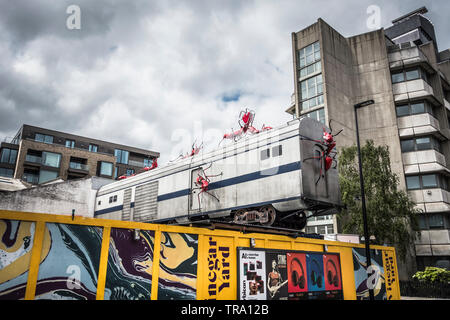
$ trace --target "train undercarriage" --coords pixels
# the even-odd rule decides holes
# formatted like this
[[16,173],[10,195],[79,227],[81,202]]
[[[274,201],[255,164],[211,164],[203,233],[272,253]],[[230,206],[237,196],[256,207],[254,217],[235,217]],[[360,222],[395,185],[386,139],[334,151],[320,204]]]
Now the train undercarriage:
[[213,219],[208,216],[197,215],[184,224],[201,221],[213,221],[216,223],[225,223],[226,225],[264,227],[274,229],[278,228],[282,229],[297,230],[301,230],[305,228],[308,219],[314,217],[328,215],[337,213],[339,207],[326,203],[320,202],[313,200],[303,199],[306,205],[306,208],[289,212],[279,212],[270,204],[258,207],[241,208],[241,209],[231,211],[230,215],[222,217],[214,217]]

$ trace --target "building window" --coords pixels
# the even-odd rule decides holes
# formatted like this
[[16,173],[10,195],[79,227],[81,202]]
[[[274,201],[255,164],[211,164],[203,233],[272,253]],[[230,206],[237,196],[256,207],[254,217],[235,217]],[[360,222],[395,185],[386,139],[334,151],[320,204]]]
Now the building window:
[[406,182],[408,190],[413,190],[433,188],[440,188],[446,190],[448,189],[447,181],[445,177],[438,174],[428,174],[426,175],[422,175],[406,176]]
[[92,152],[98,152],[98,146],[94,144],[89,144],[89,151]]
[[397,117],[409,116],[412,115],[426,113],[433,115],[433,110],[431,106],[424,102],[415,102],[417,103],[413,103],[401,105],[396,106],[396,111]]
[[56,153],[46,152],[42,152],[42,164],[48,166],[58,168],[60,165],[61,155]]
[[116,161],[117,163],[128,164],[129,152],[124,150],[116,149],[115,148],[115,153]]
[[151,167],[152,163],[153,165],[153,160],[151,159],[144,159],[144,167]]
[[321,72],[321,60],[299,70],[299,79],[304,78],[312,74],[319,72]]
[[299,50],[298,55],[299,53],[299,62],[300,68],[302,68],[311,64],[315,62],[316,61],[320,60],[320,45],[318,41],[314,43],[303,48]]
[[2,150],[0,163],[1,162],[4,163],[15,164],[17,156],[17,150],[14,149],[4,148]]
[[309,78],[300,82],[300,90],[301,110],[304,111],[324,103],[323,96],[323,85],[322,74]]
[[58,174],[58,172],[45,170],[40,170],[39,175],[39,180],[38,182],[39,184],[47,182],[51,180],[53,180],[57,178]]
[[433,149],[439,152],[441,152],[441,145],[440,143],[435,137],[431,136],[427,136],[423,137],[420,137],[412,139],[401,140],[401,151],[404,152],[410,152],[415,151],[428,150]]
[[103,162],[103,160],[100,164],[100,175],[108,176],[112,176],[113,172],[113,164],[109,162]]
[[308,113],[303,115],[302,117],[305,116],[312,118],[325,124],[325,115],[324,108],[322,108],[315,111],[311,112]]
[[42,142],[50,144],[54,143],[53,142],[53,136],[47,135],[36,133],[35,136],[35,141]]
[[0,176],[12,178],[14,173],[14,170],[9,168],[0,168]]
[[74,148],[75,146],[75,141],[73,140],[66,140],[65,145],[66,147],[70,148]]
[[428,82],[428,80],[426,74],[422,69],[418,68],[414,69],[404,70],[403,71],[397,72],[391,74],[392,83],[396,83],[413,80],[419,79],[421,78],[427,82]]

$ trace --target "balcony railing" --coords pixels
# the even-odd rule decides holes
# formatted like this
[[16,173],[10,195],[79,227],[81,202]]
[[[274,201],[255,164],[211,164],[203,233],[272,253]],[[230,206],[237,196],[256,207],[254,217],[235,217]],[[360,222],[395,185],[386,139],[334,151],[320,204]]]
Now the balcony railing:
[[144,163],[139,161],[131,160],[129,160],[128,163],[130,166],[140,167],[142,168],[144,167]]
[[69,165],[70,168],[73,169],[87,171],[89,171],[89,165],[73,162],[70,162]]
[[42,159],[41,157],[27,154],[25,160],[25,161],[35,163],[42,164]]

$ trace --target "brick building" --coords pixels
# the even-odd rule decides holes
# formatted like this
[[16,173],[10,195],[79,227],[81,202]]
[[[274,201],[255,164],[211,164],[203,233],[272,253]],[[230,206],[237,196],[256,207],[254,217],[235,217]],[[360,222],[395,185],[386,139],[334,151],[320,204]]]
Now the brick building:
[[92,176],[114,179],[122,175],[128,175],[139,172],[143,168],[151,165],[153,160],[159,157],[159,153],[152,151],[137,148],[51,130],[24,124],[13,139],[8,142],[2,142],[0,148],[0,176],[17,178],[32,184],[40,184],[58,178],[69,180]]

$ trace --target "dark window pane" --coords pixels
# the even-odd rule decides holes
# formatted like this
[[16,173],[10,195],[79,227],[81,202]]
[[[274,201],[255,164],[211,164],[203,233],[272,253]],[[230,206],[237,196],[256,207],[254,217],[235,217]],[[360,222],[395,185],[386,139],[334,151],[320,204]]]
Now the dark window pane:
[[417,138],[416,141],[417,150],[424,150],[431,149],[431,139],[429,137],[426,137],[422,138]]
[[392,74],[392,83],[396,83],[404,81],[404,77],[403,73],[395,73],[397,74]]
[[410,80],[419,79],[420,77],[419,71],[416,69],[417,70],[412,70],[408,71],[404,74],[406,74],[406,80]]
[[420,185],[419,176],[407,176],[406,179],[407,189],[410,190],[416,189],[420,189]]
[[401,151],[404,152],[409,152],[414,151],[414,140],[402,140],[401,143]]
[[428,221],[430,229],[431,228],[436,228],[434,229],[442,228],[444,227],[444,223],[443,216],[440,214],[433,214],[428,217]]
[[409,115],[409,106],[407,105],[403,105],[401,106],[397,106],[396,108],[396,112],[398,117],[402,116],[406,116]]
[[419,103],[415,104],[411,104],[411,112],[412,114],[416,114],[425,113],[425,107],[424,103]]
[[430,175],[423,175],[422,178],[422,184],[424,188],[437,187],[437,182],[436,175],[434,174]]

